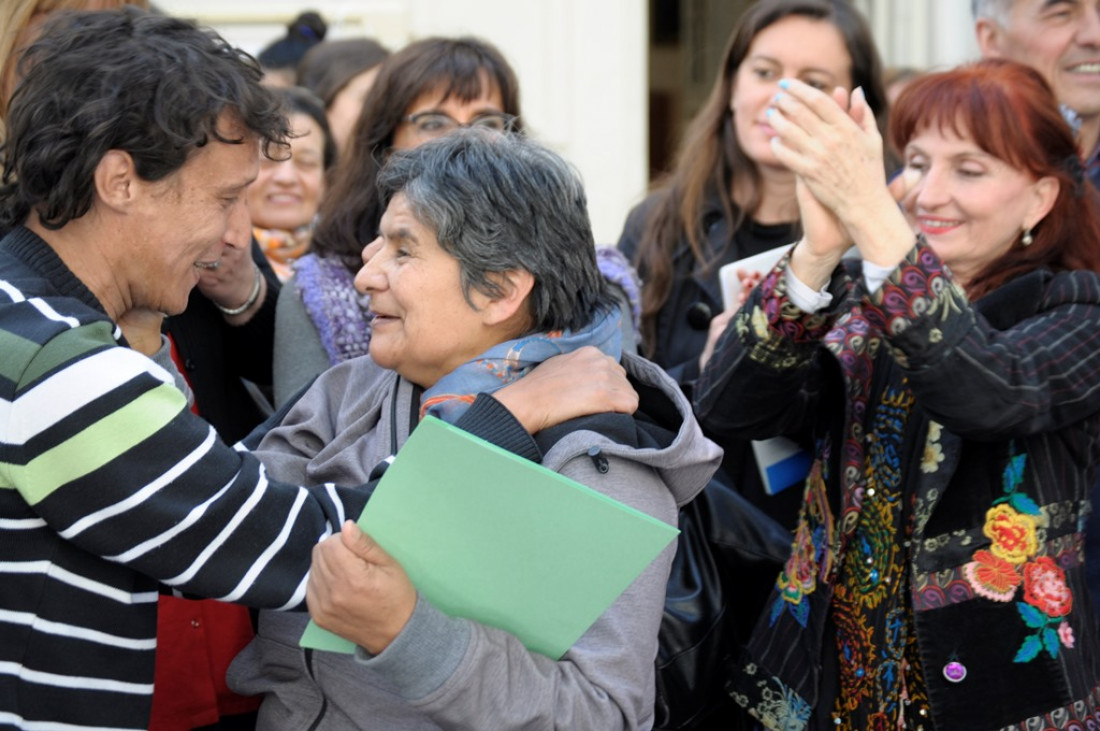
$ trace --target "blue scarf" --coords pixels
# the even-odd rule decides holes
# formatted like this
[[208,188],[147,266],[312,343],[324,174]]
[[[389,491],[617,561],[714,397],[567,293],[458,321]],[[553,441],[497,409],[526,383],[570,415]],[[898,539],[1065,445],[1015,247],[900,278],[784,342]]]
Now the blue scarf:
[[522,377],[539,364],[553,356],[568,353],[589,345],[599,348],[604,354],[621,359],[622,348],[619,310],[615,309],[597,312],[591,323],[581,330],[538,333],[501,343],[491,348],[480,356],[463,364],[442,378],[424,392],[421,404],[421,417],[430,414],[451,423],[455,422],[473,402],[478,393],[492,393]]

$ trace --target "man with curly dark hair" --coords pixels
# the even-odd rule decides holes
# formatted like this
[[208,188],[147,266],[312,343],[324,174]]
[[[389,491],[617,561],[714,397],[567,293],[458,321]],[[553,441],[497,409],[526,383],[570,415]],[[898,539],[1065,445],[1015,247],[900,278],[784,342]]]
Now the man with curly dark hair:
[[[192,414],[174,376],[159,326],[162,315],[182,312],[202,270],[216,268],[231,232],[249,228],[244,191],[257,174],[260,153],[279,155],[289,129],[276,97],[261,85],[257,63],[214,34],[185,21],[131,9],[56,15],[25,54],[25,73],[11,101],[0,191],[0,248],[0,728],[147,728],[153,684],[158,591],[162,586],[183,593],[268,608],[302,608],[312,546],[362,510],[371,486],[306,488],[270,481],[254,455],[223,443],[211,426]],[[534,430],[590,411],[562,412],[560,386],[538,391],[538,379],[527,378],[490,396],[479,395],[464,428],[479,420],[498,444],[519,448],[533,443],[522,427]],[[566,398],[603,411],[610,407],[599,392],[602,387],[571,389]]]

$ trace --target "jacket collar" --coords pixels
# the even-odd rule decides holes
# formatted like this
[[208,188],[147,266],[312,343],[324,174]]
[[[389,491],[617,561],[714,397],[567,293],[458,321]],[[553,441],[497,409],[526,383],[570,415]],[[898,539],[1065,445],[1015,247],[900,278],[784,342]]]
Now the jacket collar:
[[975,303],[976,308],[997,330],[1004,330],[1024,319],[1037,313],[1045,289],[1052,275],[1049,270],[1041,269],[1021,275],[986,295]]
[[0,251],[6,252],[42,278],[61,296],[75,299],[106,316],[106,310],[91,291],[64,263],[48,243],[28,228],[20,226],[11,230],[0,242]]

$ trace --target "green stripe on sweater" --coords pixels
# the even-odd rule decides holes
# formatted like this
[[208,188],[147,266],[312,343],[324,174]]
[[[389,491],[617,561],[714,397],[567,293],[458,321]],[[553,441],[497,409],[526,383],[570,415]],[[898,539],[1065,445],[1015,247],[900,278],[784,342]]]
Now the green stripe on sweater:
[[[161,384],[79,432],[53,448],[39,455],[25,466],[0,464],[0,472],[8,472],[26,501],[33,506],[64,485],[106,465],[159,431],[187,407],[180,390],[169,384]],[[121,474],[105,477],[125,481],[132,479],[125,465],[120,464],[115,467]]]
[[0,359],[0,375],[13,382],[18,382],[22,376],[23,370],[39,350],[40,345],[10,331],[0,329],[0,351],[3,355]]
[[100,321],[81,326],[59,334],[44,345],[20,380],[21,387],[34,383],[41,377],[60,366],[75,360],[89,352],[99,350],[107,346],[118,346],[112,335],[114,327],[109,321]]

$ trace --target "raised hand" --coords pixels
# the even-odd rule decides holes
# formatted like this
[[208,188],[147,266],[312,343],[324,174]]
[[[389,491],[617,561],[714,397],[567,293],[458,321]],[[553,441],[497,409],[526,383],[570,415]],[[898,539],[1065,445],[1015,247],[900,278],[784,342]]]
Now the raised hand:
[[784,90],[778,94],[769,118],[778,135],[772,141],[772,147],[778,159],[803,179],[816,198],[844,222],[848,221],[850,209],[858,208],[868,200],[878,201],[877,194],[884,192],[884,178],[882,140],[860,89],[852,93],[850,108],[861,119],[858,123],[844,106],[834,97],[795,79],[784,79],[779,83]]
[[[886,186],[883,164],[883,144],[872,113],[861,90],[853,91],[847,110],[837,99],[795,79],[784,79],[780,84],[783,90],[777,97],[769,119],[777,134],[771,143],[777,159],[797,174],[815,200],[832,213],[866,260],[885,266],[895,266],[912,246],[914,236]],[[818,236],[824,235],[827,240],[814,242],[811,234],[804,254],[791,260],[799,279],[813,286],[819,278],[815,262],[814,275],[805,279],[798,269],[808,249],[817,255],[840,258],[845,244],[821,211],[808,204],[804,213],[810,215]],[[803,198],[799,203],[811,203]]]
[[250,240],[247,246],[226,245],[216,267],[204,269],[200,276],[198,287],[200,291],[215,303],[226,308],[233,309],[248,301],[254,286],[258,280],[261,288],[256,299],[256,303],[246,311],[236,315],[226,315],[231,323],[240,324],[248,320],[264,299],[266,288],[266,281],[251,258]]

